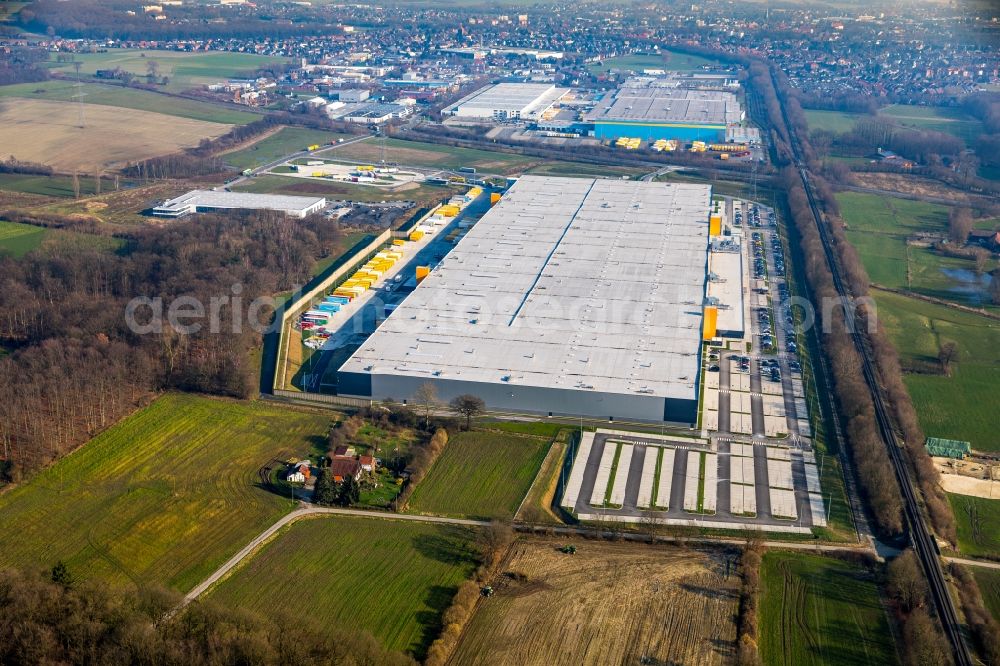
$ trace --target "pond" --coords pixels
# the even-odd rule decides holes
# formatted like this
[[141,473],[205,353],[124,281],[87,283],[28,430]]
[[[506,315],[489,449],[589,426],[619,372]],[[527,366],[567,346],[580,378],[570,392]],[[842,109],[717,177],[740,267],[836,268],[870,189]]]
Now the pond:
[[947,277],[955,281],[956,285],[948,289],[949,292],[962,296],[962,300],[967,300],[971,305],[980,306],[989,303],[989,291],[992,278],[989,273],[978,274],[974,271],[966,269],[942,268],[941,272]]

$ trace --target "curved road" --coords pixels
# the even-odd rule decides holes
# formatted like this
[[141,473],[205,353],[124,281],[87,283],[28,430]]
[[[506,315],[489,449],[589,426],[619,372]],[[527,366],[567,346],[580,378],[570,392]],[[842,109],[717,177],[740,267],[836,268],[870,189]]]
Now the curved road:
[[487,526],[490,522],[453,518],[390,513],[349,509],[318,507],[302,503],[301,507],[284,516],[262,532],[208,577],[186,594],[179,607],[182,608],[199,597],[240,563],[284,527],[298,520],[309,516],[329,514],[435,523],[453,524],[471,526]]

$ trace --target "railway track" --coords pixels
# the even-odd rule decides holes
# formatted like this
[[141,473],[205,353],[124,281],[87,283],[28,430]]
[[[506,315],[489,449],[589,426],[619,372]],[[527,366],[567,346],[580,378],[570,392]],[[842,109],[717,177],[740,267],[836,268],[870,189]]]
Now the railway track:
[[[972,666],[973,661],[963,638],[957,613],[945,581],[936,542],[925,521],[910,476],[907,464],[891,419],[883,389],[879,383],[872,351],[867,336],[858,329],[853,309],[845,307],[845,319],[853,341],[862,361],[863,374],[870,391],[880,435],[887,449],[903,498],[907,531],[911,544],[921,563],[943,628],[951,646],[955,663],[961,666]],[[842,298],[850,298],[851,294],[845,283],[834,251],[830,233],[823,221],[807,168],[802,160],[802,154],[796,129],[789,121],[784,105],[782,105],[782,117],[788,131],[796,169],[802,182],[830,269],[835,289]],[[772,71],[771,80],[777,91],[777,82]]]

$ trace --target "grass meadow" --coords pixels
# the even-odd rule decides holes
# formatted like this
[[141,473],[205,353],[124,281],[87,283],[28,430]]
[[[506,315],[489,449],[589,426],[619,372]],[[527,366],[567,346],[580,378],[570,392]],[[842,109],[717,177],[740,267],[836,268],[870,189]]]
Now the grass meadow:
[[472,574],[477,562],[472,545],[474,534],[469,528],[376,518],[337,517],[300,520],[287,528],[226,579],[210,591],[208,599],[229,606],[304,614],[326,624],[370,632],[388,648],[408,652],[420,659],[441,629],[441,614],[449,606],[459,584]]
[[384,144],[384,160],[410,166],[437,167],[443,169],[456,169],[462,167],[474,167],[482,171],[506,173],[514,172],[537,160],[519,155],[390,138],[383,138],[354,143],[340,147],[330,152],[328,156],[336,159],[355,160],[366,163],[379,161],[383,155],[382,145]]
[[[168,76],[169,82],[164,88],[169,91],[180,91],[207,84],[216,83],[250,73],[259,67],[276,62],[289,62],[287,58],[232,52],[217,51],[196,53],[134,49],[110,49],[101,53],[83,53],[74,55],[76,61],[81,63],[80,73],[84,75],[92,75],[99,69],[109,69],[120,68],[135,75],[145,82],[149,61],[156,61],[159,76]],[[75,75],[74,64],[51,61],[49,65],[52,70],[68,75]]]
[[312,450],[315,439],[324,437],[331,416],[254,402],[240,402],[169,393],[109,429],[24,484],[0,495],[4,529],[0,533],[0,566],[47,567],[62,559],[76,577],[105,580],[112,584],[160,584],[182,592],[192,588],[252,538],[292,508],[292,501],[258,487],[258,469],[273,459]]
[[941,132],[951,134],[964,141],[968,145],[972,145],[983,130],[981,122],[965,114],[959,109],[894,104],[879,109],[877,116],[861,113],[809,109],[805,111],[807,122],[810,130],[823,130],[838,134],[849,132],[860,119],[877,117],[888,121],[901,128]]
[[[957,525],[959,551],[964,556],[988,556],[994,558],[1000,557],[1000,499],[988,499],[956,494],[948,494]],[[975,538],[969,513],[969,507],[974,507],[978,512],[981,522],[981,532],[978,542]],[[1000,487],[998,487],[998,496],[1000,496]]]
[[[115,85],[85,82],[78,87],[75,82],[63,80],[51,80],[42,82],[0,86],[0,99],[11,98],[57,101],[76,101],[78,88],[81,94],[79,98],[85,105],[99,105],[154,112],[171,116],[224,124],[245,124],[258,119],[259,115],[222,105],[166,95],[155,92]],[[127,115],[123,115],[122,121],[127,122]]]
[[972,570],[976,579],[986,607],[997,621],[1000,622],[1000,571],[981,567],[973,567]]
[[[987,451],[1000,451],[1000,437],[996,429],[996,388],[1000,379],[1000,321],[900,295],[874,291],[880,321],[898,351],[905,374],[904,379],[926,435],[970,441],[975,449]],[[958,359],[952,364],[950,376],[939,372],[937,359],[941,344],[947,341],[955,342],[958,348]]]
[[417,486],[410,499],[409,510],[415,513],[439,514],[484,519],[513,517],[531,485],[545,456],[551,440],[547,438],[510,433],[472,431],[458,433],[453,436],[425,478]]
[[15,257],[20,257],[40,246],[45,236],[46,230],[42,228],[29,225],[5,221],[0,221],[0,254],[8,254]]
[[769,666],[804,666],[810,664],[837,664],[842,665],[893,664],[898,662],[886,614],[874,578],[855,566],[835,559],[808,554],[770,552],[764,556],[761,568],[761,589],[759,628],[761,662]]
[[302,150],[310,145],[318,144],[323,145],[346,136],[342,134],[295,127],[283,127],[277,132],[243,149],[225,154],[223,158],[226,163],[239,169],[255,168],[274,161],[294,152]]

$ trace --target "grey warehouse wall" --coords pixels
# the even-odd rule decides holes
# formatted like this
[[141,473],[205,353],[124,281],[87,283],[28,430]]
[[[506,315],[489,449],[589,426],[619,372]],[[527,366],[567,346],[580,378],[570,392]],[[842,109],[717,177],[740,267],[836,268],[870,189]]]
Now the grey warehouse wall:
[[697,419],[697,398],[686,399],[577,390],[442,379],[346,372],[340,372],[338,378],[339,395],[370,397],[376,400],[391,398],[397,401],[409,400],[421,384],[428,382],[434,384],[442,402],[446,402],[459,395],[468,393],[482,398],[490,410],[505,410],[544,415],[551,413],[558,416],[581,416],[604,419],[609,418],[655,422],[666,421],[681,423],[694,423]]

